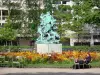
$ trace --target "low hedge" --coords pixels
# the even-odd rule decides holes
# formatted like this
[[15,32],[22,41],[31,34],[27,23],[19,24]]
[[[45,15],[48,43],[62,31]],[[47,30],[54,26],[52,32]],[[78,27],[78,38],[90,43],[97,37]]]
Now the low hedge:
[[[100,45],[95,45],[97,46],[62,46],[62,50],[64,51],[71,50],[77,50],[90,51],[100,51]],[[4,51],[11,51],[16,52],[21,51],[25,49],[28,50],[28,49],[32,49],[34,47],[28,46],[0,46],[0,50],[1,52]]]
[[63,51],[70,50],[77,50],[90,51],[100,51],[100,45],[96,45],[98,46],[65,46],[61,47],[63,48]]
[[0,52],[4,52],[8,51],[12,52],[16,52],[26,49],[30,49],[32,47],[28,46],[0,46]]

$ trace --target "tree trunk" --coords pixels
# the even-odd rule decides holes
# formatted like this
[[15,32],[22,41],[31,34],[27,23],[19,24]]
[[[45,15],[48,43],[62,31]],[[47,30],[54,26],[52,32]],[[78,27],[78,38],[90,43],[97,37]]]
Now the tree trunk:
[[79,37],[80,37],[78,33],[78,44],[79,42]]
[[6,47],[7,45],[7,40],[6,42]]
[[12,39],[11,41],[11,47],[12,45]]
[[90,46],[94,46],[94,44],[93,33],[89,34],[91,35],[90,44]]

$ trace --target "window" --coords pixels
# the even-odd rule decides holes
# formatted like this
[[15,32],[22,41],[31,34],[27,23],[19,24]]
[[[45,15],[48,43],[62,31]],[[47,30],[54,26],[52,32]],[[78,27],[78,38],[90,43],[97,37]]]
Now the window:
[[8,14],[8,10],[3,10],[2,13],[2,15],[7,16]]
[[1,28],[1,24],[0,22],[0,26]]
[[2,20],[6,20],[7,16],[2,16]]
[[0,23],[0,27],[1,29],[4,25],[5,24]]
[[66,1],[63,1],[62,4],[66,4]]
[[4,24],[3,22],[1,26],[2,26],[3,28]]
[[61,4],[61,2],[59,1],[54,4]]
[[1,15],[1,9],[0,11],[0,17]]

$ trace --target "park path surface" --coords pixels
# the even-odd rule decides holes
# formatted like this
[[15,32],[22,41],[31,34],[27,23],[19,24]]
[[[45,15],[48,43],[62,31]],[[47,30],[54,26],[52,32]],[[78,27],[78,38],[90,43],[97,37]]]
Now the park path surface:
[[74,69],[60,68],[0,68],[0,75],[100,75],[100,68],[96,68],[86,69]]

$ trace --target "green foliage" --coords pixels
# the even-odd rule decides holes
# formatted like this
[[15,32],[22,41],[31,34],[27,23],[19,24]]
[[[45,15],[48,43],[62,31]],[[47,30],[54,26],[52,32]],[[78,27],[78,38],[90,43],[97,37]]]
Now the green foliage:
[[68,5],[62,5],[58,6],[58,9],[63,12],[64,11],[70,11],[72,8]]
[[11,26],[10,18],[8,16],[7,23],[5,23],[4,27],[0,29],[0,39],[5,40],[14,40],[16,38],[16,34],[14,29],[12,29],[12,24]]
[[46,64],[41,63],[37,64],[29,64],[25,67],[36,68],[70,68],[68,67],[74,65],[72,64],[55,64],[57,63],[53,64],[47,64],[49,63]]
[[[68,5],[59,5],[59,6],[55,8],[54,12],[54,16],[56,17],[58,24],[58,33],[62,36],[60,37],[65,37],[61,35],[63,34],[64,36],[64,32],[67,30],[75,31],[78,35],[79,35],[84,32],[84,26],[85,24],[89,24],[91,27],[91,24],[94,28],[94,26],[99,27],[100,25],[100,3],[99,5],[100,1],[100,0],[72,0],[74,1],[74,5],[72,7]],[[79,36],[78,37],[79,39]]]
[[81,51],[79,50],[86,51],[99,51],[100,53],[100,46],[98,45],[96,46],[63,46],[63,48],[65,51],[70,50],[76,50]]
[[93,61],[89,64],[91,64],[93,68],[100,68],[100,61]]
[[14,30],[13,30],[10,28],[2,28],[1,30],[0,28],[0,33],[1,37],[0,38],[6,40],[13,40],[17,37],[13,34],[15,34]]
[[72,14],[70,13],[71,11],[71,7],[67,5],[60,5],[59,4],[58,9],[55,9],[53,14],[57,21],[58,25],[57,24],[58,28],[57,30],[61,38],[64,37],[65,33],[65,32],[68,28],[68,24],[69,26],[68,21],[72,18]]
[[[38,3],[39,0],[25,0],[26,7],[23,9],[25,10],[21,9],[23,10],[18,10],[22,8],[23,4],[22,4],[15,2],[11,2],[11,0],[5,0],[7,1],[3,1],[3,5],[7,6],[8,8],[8,16],[10,17],[12,28],[17,31],[17,34],[21,34],[19,35],[27,37],[28,35],[32,35],[32,37],[35,37],[36,35],[37,27],[39,24],[39,17],[41,13],[40,5]],[[31,30],[31,25],[34,24],[35,25],[33,30],[32,28]],[[24,28],[23,26],[24,24]],[[28,9],[30,10],[27,10]],[[26,20],[27,19],[29,20]]]
[[[27,9],[29,9],[31,10],[27,10],[27,15],[26,13],[28,20],[28,24],[27,22],[28,26],[27,28],[29,29],[28,34],[32,35],[32,39],[33,37],[36,38],[37,37],[37,33],[35,32],[37,32],[37,28],[40,22],[40,14],[42,13],[42,9],[40,9],[40,4],[38,4],[38,1],[40,0],[26,0]],[[24,15],[23,16],[24,18]]]
[[70,41],[70,39],[66,37],[61,37],[60,40],[61,43],[65,43]]
[[[88,23],[88,24],[96,24],[97,26],[100,25],[99,19],[100,20],[100,14],[99,13],[100,13],[100,7],[98,3],[100,3],[100,0],[80,0],[79,2],[78,0],[74,0],[75,3],[77,4],[74,6],[74,11],[76,9],[77,10],[76,12],[77,12],[78,15],[79,15],[79,12],[82,12],[80,14],[82,17],[84,21],[84,23]],[[76,8],[77,8],[77,9]],[[79,9],[78,9],[79,8]]]
[[52,8],[53,0],[42,0],[44,1],[44,5],[45,9],[44,10],[45,12],[50,11],[52,14],[53,6]]

